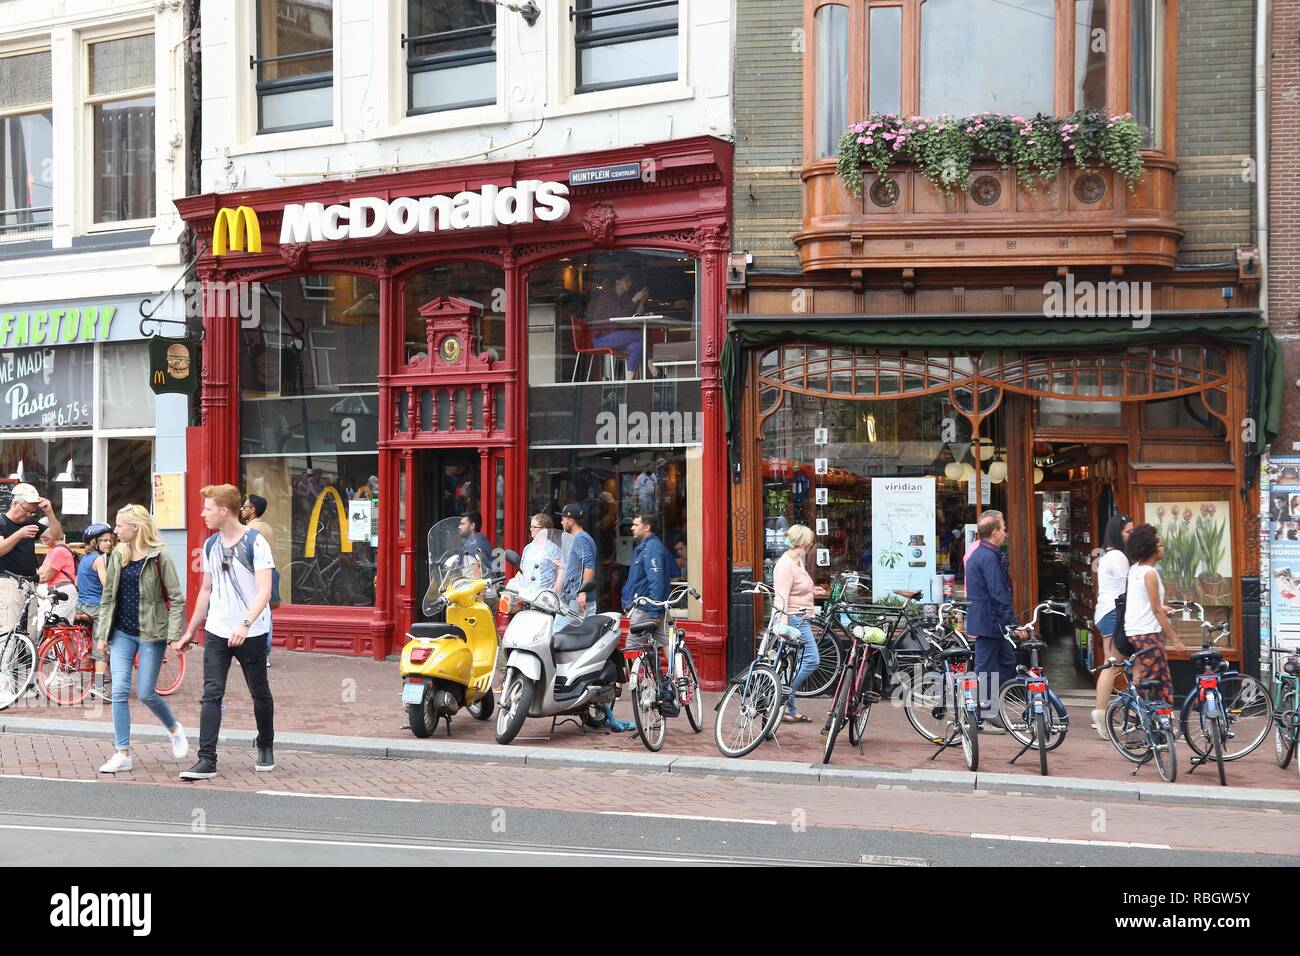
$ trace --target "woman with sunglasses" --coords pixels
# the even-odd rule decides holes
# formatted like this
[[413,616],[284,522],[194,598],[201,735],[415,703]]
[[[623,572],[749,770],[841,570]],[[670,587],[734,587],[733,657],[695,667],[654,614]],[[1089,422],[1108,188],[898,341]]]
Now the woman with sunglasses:
[[185,621],[185,597],[175,568],[161,542],[153,517],[140,505],[127,505],[117,513],[115,533],[120,542],[109,556],[96,633],[101,652],[108,646],[112,678],[111,698],[116,751],[100,769],[101,774],[131,770],[129,698],[134,660],[139,655],[137,698],[151,710],[167,730],[173,755],[177,760],[184,759],[189,750],[185,731],[155,689],[166,645],[180,640]]
[[[1133,518],[1125,514],[1115,514],[1109,520],[1103,534],[1104,553],[1097,563],[1097,594],[1095,607],[1094,622],[1103,640],[1103,659],[1115,658],[1118,662],[1127,659],[1115,647],[1113,639],[1116,621],[1116,598],[1125,592],[1130,565],[1124,550],[1134,526]],[[1092,724],[1103,739],[1108,739],[1104,717],[1113,689],[1117,668],[1106,668],[1099,673],[1096,688],[1095,708],[1092,712]]]

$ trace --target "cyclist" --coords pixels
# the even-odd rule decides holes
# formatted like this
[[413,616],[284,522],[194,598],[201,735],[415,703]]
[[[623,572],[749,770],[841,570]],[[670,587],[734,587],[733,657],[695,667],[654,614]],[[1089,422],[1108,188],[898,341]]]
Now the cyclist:
[[[106,578],[108,556],[116,542],[111,528],[107,523],[92,523],[84,532],[85,553],[77,568],[77,599],[76,616],[93,629],[101,605],[103,588]],[[91,640],[91,656],[94,662],[94,681],[90,693],[101,699],[108,699],[104,689],[104,680],[107,667],[107,656],[100,648],[99,642]]]
[[[1115,648],[1113,639],[1116,621],[1116,598],[1126,590],[1129,562],[1124,552],[1124,547],[1134,527],[1133,519],[1127,514],[1116,514],[1109,519],[1103,535],[1104,554],[1097,563],[1097,594],[1094,621],[1103,639],[1104,650],[1103,658],[1122,661],[1126,658]],[[1095,708],[1092,712],[1092,724],[1103,739],[1109,739],[1105,726],[1104,716],[1113,688],[1117,668],[1105,668],[1099,672],[1096,689]]]
[[1159,572],[1155,566],[1164,556],[1164,548],[1155,527],[1144,523],[1133,530],[1125,547],[1126,554],[1132,565],[1127,576],[1127,601],[1125,615],[1125,632],[1134,649],[1134,685],[1147,680],[1161,681],[1163,685],[1156,694],[1159,699],[1173,705],[1172,680],[1166,650],[1169,641],[1178,649],[1188,650],[1175,632],[1168,616],[1171,609],[1164,605],[1165,588]]
[[[627,580],[621,594],[624,612],[628,614],[629,626],[648,620],[659,620],[665,612],[660,607],[634,608],[632,603],[639,597],[646,597],[659,602],[666,600],[669,589],[669,564],[671,557],[666,547],[654,532],[653,517],[645,513],[635,516],[632,522],[632,534],[637,543],[632,554]],[[659,690],[660,709],[665,716],[678,716],[675,688],[675,677],[672,673],[673,662],[670,655],[667,674]],[[662,626],[656,633],[656,647],[666,647],[667,639]]]

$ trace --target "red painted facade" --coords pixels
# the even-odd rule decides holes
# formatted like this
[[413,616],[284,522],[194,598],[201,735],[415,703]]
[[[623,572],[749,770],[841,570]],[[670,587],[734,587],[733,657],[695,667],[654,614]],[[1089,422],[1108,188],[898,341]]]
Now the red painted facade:
[[[595,153],[441,168],[240,193],[200,195],[176,203],[197,238],[202,282],[258,282],[313,273],[348,274],[376,278],[380,288],[379,431],[379,500],[398,501],[400,472],[411,469],[418,449],[458,449],[478,454],[484,476],[504,461],[506,545],[518,548],[526,538],[527,428],[527,276],[534,267],[563,256],[625,248],[675,250],[698,258],[701,401],[703,412],[703,501],[699,502],[705,559],[702,586],[703,620],[685,624],[706,684],[718,688],[724,677],[727,622],[728,477],[720,359],[726,332],[725,260],[729,245],[732,149],[724,141],[703,137]],[[532,180],[567,182],[569,170],[634,162],[653,172],[639,180],[570,188],[570,215],[560,221],[280,246],[278,240],[285,204],[344,203],[355,197],[424,197]],[[403,281],[431,266],[450,261],[489,263],[505,271],[507,359],[484,370],[466,353],[453,369],[437,362],[403,364]],[[407,524],[405,536],[399,537],[397,507],[381,508],[375,607],[317,607],[285,605],[275,612],[275,641],[291,648],[383,657],[400,650],[413,607],[414,560],[424,560],[423,529]],[[188,445],[190,514],[199,514],[198,489],[208,484],[240,481],[238,317],[212,313],[204,317],[202,425],[190,430]],[[488,406],[478,429],[432,432],[411,427],[418,414],[415,388],[504,388],[504,402]],[[261,253],[210,254],[217,210],[247,205],[257,213],[262,235]],[[423,310],[431,337],[463,316],[453,298]],[[482,512],[495,514],[495,482],[484,480]],[[189,545],[197,550],[205,533],[200,522],[192,520]],[[407,402],[406,428],[394,409]],[[203,296],[221,310],[225,296]],[[416,481],[405,481],[410,496]],[[191,575],[192,598],[198,575]]]

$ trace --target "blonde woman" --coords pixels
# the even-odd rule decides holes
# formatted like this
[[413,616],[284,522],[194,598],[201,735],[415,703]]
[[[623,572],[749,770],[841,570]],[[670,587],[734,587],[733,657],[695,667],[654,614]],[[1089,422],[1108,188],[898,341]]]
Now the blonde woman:
[[789,527],[786,536],[787,551],[778,559],[773,572],[773,586],[777,596],[777,607],[784,610],[778,617],[778,623],[785,623],[799,631],[804,642],[799,658],[798,668],[789,693],[784,721],[806,723],[810,720],[796,711],[796,691],[820,664],[820,657],[809,621],[814,611],[814,598],[826,596],[826,589],[816,586],[807,570],[807,561],[815,540],[813,532],[806,526],[797,524]]
[[137,698],[151,710],[167,730],[175,759],[183,759],[189,750],[185,732],[155,688],[166,644],[179,641],[185,622],[185,597],[175,568],[161,542],[152,516],[140,505],[127,505],[118,512],[114,532],[119,542],[108,557],[102,598],[96,628],[96,640],[101,653],[108,649],[112,676],[111,699],[116,751],[100,769],[101,774],[131,770],[129,697],[134,659],[139,656]]

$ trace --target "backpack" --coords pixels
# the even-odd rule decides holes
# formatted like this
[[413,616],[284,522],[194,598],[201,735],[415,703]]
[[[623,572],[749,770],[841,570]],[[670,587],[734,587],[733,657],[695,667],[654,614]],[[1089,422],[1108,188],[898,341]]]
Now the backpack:
[[1117,595],[1115,602],[1115,619],[1114,632],[1112,638],[1115,649],[1126,657],[1132,656],[1136,649],[1129,640],[1124,627],[1124,620],[1126,607],[1127,593]]
[[[256,539],[260,535],[255,529],[250,527],[245,532],[244,536],[234,547],[235,559],[252,573],[254,569],[253,553]],[[220,532],[216,532],[205,541],[204,550],[210,567],[217,565],[214,548],[220,548]],[[272,593],[268,608],[275,609],[280,606],[281,600],[279,588],[280,580],[278,569],[272,568]]]

